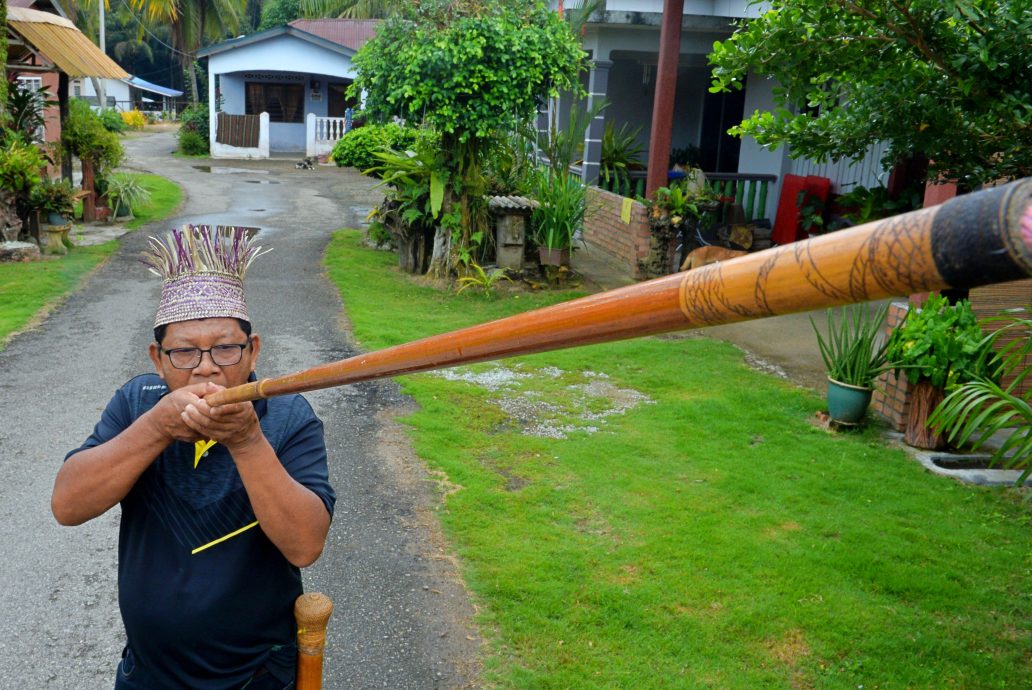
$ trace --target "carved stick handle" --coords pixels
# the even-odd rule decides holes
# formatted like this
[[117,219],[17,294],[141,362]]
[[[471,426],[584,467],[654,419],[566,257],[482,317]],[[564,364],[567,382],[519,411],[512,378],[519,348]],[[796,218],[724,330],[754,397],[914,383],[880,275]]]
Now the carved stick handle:
[[967,288],[1032,276],[1032,177],[1003,186],[959,197],[944,204],[808,240],[479,325],[222,391],[206,398],[215,405],[302,392],[384,377],[519,355],[777,315],[950,287]]
[[333,610],[333,602],[323,593],[307,593],[299,596],[295,603],[294,611],[298,629],[298,662],[296,682],[296,690],[321,690],[322,684],[323,653],[325,644],[327,625]]

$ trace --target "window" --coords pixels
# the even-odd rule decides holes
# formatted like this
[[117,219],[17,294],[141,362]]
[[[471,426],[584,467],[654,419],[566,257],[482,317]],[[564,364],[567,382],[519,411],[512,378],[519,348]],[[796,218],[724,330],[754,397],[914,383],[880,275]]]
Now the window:
[[268,112],[270,122],[297,123],[303,123],[304,84],[284,84],[253,82],[246,82],[246,107],[245,114],[252,115],[257,115],[263,112]]
[[[17,80],[19,89],[25,92],[29,92],[35,94],[40,94],[40,90],[43,89],[42,77],[32,77],[20,76]],[[45,141],[45,125],[40,125],[34,133],[34,141],[41,142]],[[46,93],[40,95],[39,100],[46,101]]]

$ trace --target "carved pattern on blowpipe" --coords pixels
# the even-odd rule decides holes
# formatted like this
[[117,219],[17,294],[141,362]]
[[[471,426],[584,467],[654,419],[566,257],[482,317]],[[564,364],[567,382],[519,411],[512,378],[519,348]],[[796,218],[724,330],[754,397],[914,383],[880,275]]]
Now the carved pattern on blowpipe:
[[902,216],[885,222],[860,243],[855,262],[849,269],[844,285],[828,278],[819,266],[819,253],[813,244],[805,241],[796,246],[772,250],[757,272],[752,305],[733,304],[725,291],[724,267],[720,262],[688,272],[682,280],[679,292],[681,311],[690,322],[705,325],[725,322],[729,313],[752,319],[776,314],[769,301],[768,283],[776,268],[790,270],[783,262],[790,261],[800,276],[820,294],[837,303],[868,301],[877,296],[903,293],[923,289],[931,278],[937,275],[934,262],[921,240],[926,235],[921,232],[929,222],[929,217]]
[[930,252],[919,240],[928,236],[920,231],[931,224],[930,216],[935,213],[916,216],[909,214],[886,220],[883,226],[875,230],[865,244],[867,251],[861,253],[861,260],[851,270],[850,285],[863,285],[863,290],[853,289],[854,301],[866,301],[871,280],[885,293],[898,294],[922,289],[926,286],[929,276],[938,275]]
[[798,242],[793,248],[793,254],[796,265],[804,279],[817,291],[834,301],[846,301],[849,297],[849,293],[826,277],[814,259],[811,250],[811,242]]

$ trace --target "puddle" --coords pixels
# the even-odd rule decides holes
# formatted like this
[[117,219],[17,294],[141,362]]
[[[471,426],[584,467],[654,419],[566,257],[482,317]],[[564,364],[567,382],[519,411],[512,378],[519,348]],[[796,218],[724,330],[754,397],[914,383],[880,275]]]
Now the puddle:
[[241,168],[237,168],[222,166],[200,165],[193,165],[191,167],[201,172],[215,174],[253,174],[266,175],[270,171],[264,170],[260,170]]

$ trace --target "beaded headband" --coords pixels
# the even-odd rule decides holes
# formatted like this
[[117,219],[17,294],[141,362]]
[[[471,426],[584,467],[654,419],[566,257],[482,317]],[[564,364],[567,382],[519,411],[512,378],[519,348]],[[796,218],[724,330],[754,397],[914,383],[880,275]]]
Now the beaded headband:
[[261,251],[261,246],[253,246],[248,228],[199,225],[186,225],[181,229],[174,229],[162,239],[150,237],[150,247],[145,251],[141,260],[152,272],[163,279],[162,292],[154,323],[155,327],[175,322],[206,318],[230,317],[250,321],[244,297],[243,280],[247,269],[257,257],[272,250]]

